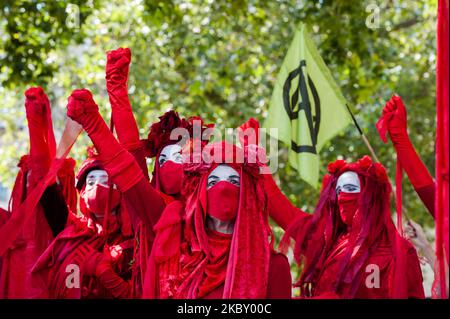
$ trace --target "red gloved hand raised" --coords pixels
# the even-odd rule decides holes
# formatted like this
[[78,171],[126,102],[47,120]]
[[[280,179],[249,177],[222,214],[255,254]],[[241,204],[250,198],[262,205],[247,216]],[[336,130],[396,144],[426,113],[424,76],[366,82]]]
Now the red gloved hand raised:
[[129,70],[129,66],[131,61],[131,52],[129,48],[118,48],[120,49],[113,50],[107,53],[106,74],[107,86],[111,86],[117,82],[123,82],[126,84],[128,77]]
[[135,120],[129,99],[127,86],[129,67],[131,60],[131,51],[127,48],[121,48],[111,51],[107,54],[106,75],[106,82],[107,90],[112,110],[112,117],[119,142],[129,151],[133,154],[147,179],[148,179],[148,173],[143,146],[140,140],[139,130]]
[[86,128],[91,120],[100,116],[98,111],[98,107],[94,100],[91,92],[85,89],[77,89],[79,90],[74,90],[68,100],[67,109],[67,116],[73,120],[79,123],[87,132],[89,135],[89,131]]
[[45,175],[50,165],[51,160],[55,153],[56,144],[53,133],[53,129],[51,121],[51,113],[49,100],[41,87],[31,87],[25,93],[25,107],[29,131],[30,145],[30,164],[31,174],[29,177],[29,185],[33,188]]
[[405,106],[402,100],[398,95],[394,95],[386,104],[382,111],[384,116],[385,116],[389,119],[387,125],[389,133],[391,140],[395,143],[401,142],[401,139],[407,136],[407,114]]
[[434,183],[431,176],[426,167],[416,152],[409,138],[407,131],[407,112],[402,100],[399,96],[395,95],[385,105],[382,115],[376,125],[382,140],[386,143],[386,131],[388,131],[396,151],[398,160],[407,174],[416,191],[434,217]]
[[25,105],[27,118],[28,120],[32,119],[41,120],[44,124],[46,120],[47,105],[49,105],[49,101],[42,88],[40,87],[33,87],[28,89],[25,93]]
[[85,89],[73,91],[69,99],[67,107],[67,115],[72,119],[82,125],[84,129],[92,140],[106,171],[114,183],[118,186],[120,191],[124,192],[139,182],[143,177],[142,172],[132,156],[119,144],[98,112],[98,107],[93,98],[91,93]]

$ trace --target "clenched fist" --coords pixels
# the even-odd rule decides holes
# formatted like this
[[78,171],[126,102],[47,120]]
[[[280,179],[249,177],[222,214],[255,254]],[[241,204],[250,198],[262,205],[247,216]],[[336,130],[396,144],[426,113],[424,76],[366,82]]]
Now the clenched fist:
[[41,87],[33,87],[28,89],[25,93],[25,104],[27,119],[38,119],[40,118],[45,119],[46,113],[49,106],[49,101],[45,93]]
[[69,117],[83,126],[85,126],[91,115],[98,113],[98,107],[94,100],[92,95],[90,91],[86,89],[81,89],[73,91],[68,100],[67,109],[67,116]]
[[106,76],[107,81],[111,81],[126,80],[128,75],[130,62],[131,62],[131,52],[129,48],[118,48],[120,49],[113,50],[107,53]]
[[382,111],[384,116],[385,114],[389,118],[388,125],[388,130],[391,135],[395,135],[401,133],[406,133],[407,127],[407,116],[406,109],[400,96],[394,95],[386,104]]

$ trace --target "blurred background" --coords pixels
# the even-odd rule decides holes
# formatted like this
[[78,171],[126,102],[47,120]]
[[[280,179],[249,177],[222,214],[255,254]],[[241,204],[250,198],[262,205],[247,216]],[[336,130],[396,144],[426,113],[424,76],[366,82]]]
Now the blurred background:
[[[277,73],[300,21],[309,24],[316,45],[373,146],[380,160],[387,168],[392,179],[395,175],[395,153],[391,143],[383,145],[374,126],[385,103],[395,92],[402,97],[407,107],[409,131],[414,145],[430,171],[434,176],[436,21],[437,1],[355,0],[314,1],[286,0],[186,0],[141,0],[41,1],[1,0],[0,5],[0,189],[0,206],[6,208],[20,156],[28,153],[28,136],[24,105],[24,92],[27,87],[41,85],[50,98],[56,138],[60,137],[64,124],[67,98],[73,89],[85,87],[92,91],[105,119],[109,121],[110,107],[105,86],[104,73],[107,51],[120,47],[129,47],[132,52],[132,63],[130,68],[129,93],[134,112],[143,138],[147,136],[149,126],[165,111],[173,108],[183,116],[200,115],[220,128],[237,127],[251,116],[263,122]],[[295,205],[309,212],[313,210],[320,192],[298,178],[297,172],[287,164],[287,148],[280,144],[278,172],[275,176],[282,189]],[[329,161],[341,158],[351,161],[369,153],[354,126],[350,126],[329,142],[321,153],[322,175]],[[406,178],[404,182],[404,206],[409,216],[423,226],[433,242],[433,221]],[[79,162],[86,156],[87,136],[82,134],[70,154]],[[423,266],[427,293],[433,274]],[[281,229],[274,227],[278,240],[282,234]],[[293,265],[294,279],[298,271]]]

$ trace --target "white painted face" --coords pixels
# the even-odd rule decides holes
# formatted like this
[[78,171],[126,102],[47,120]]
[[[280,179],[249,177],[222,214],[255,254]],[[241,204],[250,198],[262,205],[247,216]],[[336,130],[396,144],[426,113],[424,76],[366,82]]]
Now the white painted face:
[[163,148],[158,158],[158,162],[161,167],[166,161],[172,161],[176,163],[181,164],[182,162],[182,158],[181,151],[182,149],[180,145],[176,144],[171,144],[173,145],[168,145]]
[[86,179],[86,188],[87,190],[93,188],[96,184],[100,184],[104,186],[108,186],[108,175],[106,171],[104,170],[96,169],[98,170],[93,170],[88,173]]
[[356,173],[352,171],[347,171],[342,174],[338,179],[336,187],[336,193],[339,194],[340,192],[351,193],[359,193],[361,190],[360,181],[357,173]]
[[234,169],[228,165],[224,164],[220,164],[222,165],[219,165],[208,175],[207,190],[216,184],[221,181],[225,181],[229,182],[234,185],[239,187],[240,185],[240,176],[238,172]]

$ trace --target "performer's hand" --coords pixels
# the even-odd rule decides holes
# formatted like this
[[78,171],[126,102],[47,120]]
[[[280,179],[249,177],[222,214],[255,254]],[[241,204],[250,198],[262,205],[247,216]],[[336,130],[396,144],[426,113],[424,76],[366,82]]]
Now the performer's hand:
[[402,134],[407,134],[407,114],[406,109],[402,100],[400,96],[394,95],[386,104],[383,110],[383,115],[386,115],[389,119],[388,124],[388,128],[389,134],[393,140],[399,135]]
[[86,89],[80,89],[78,90],[74,90],[68,100],[67,109],[67,116],[73,120],[84,126],[89,123],[89,119],[98,112],[98,107],[94,100],[92,95],[90,91]]
[[115,245],[111,246],[105,246],[104,253],[104,259],[105,259],[111,263],[113,265],[115,265],[123,255],[123,251],[122,246],[118,245]]
[[48,99],[41,87],[32,87],[27,89],[25,93],[25,104],[27,120],[39,121],[41,122],[46,120],[46,104],[48,103]]
[[416,248],[423,250],[429,245],[425,234],[421,226],[415,222],[411,220],[409,220],[404,230],[406,235]]
[[131,61],[131,52],[129,48],[118,48],[120,49],[113,50],[107,53],[106,73],[106,77],[107,81],[115,81],[123,79],[127,80],[129,70],[129,66]]

